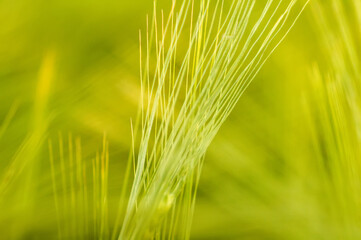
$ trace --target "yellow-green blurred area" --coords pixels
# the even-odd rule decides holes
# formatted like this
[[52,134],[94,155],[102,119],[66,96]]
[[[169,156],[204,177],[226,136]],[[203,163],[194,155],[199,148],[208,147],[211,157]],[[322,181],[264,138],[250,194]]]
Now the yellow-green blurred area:
[[[58,239],[59,217],[66,222],[72,211],[80,211],[76,214],[83,226],[68,224],[62,226],[65,230],[79,233],[74,239],[95,239],[101,235],[106,239],[111,239],[129,153],[132,148],[131,124],[135,122],[140,99],[139,60],[139,29],[144,37],[146,33],[146,16],[152,17],[153,1],[143,0],[122,1],[102,0],[32,0],[1,0],[0,6],[0,239]],[[361,233],[357,224],[350,226],[347,221],[340,220],[340,224],[330,219],[329,210],[325,205],[329,197],[322,195],[322,185],[317,180],[317,168],[313,162],[316,157],[313,151],[313,136],[309,129],[310,121],[307,114],[313,66],[317,65],[322,73],[327,75],[330,57],[315,19],[317,14],[312,13],[312,0],[289,34],[272,55],[245,93],[207,151],[199,185],[192,228],[191,239],[349,239],[343,237],[344,224],[350,237]],[[87,183],[104,174],[102,163],[107,161],[106,151],[109,151],[109,169],[106,192],[107,200],[106,212],[92,200],[88,200],[89,206],[82,205],[87,195]],[[354,40],[359,40],[360,27],[350,9],[355,8],[350,1],[338,2],[344,5],[344,12],[350,12],[349,25]],[[60,196],[64,188],[70,188],[70,178],[74,178],[74,194],[60,198],[61,202],[54,202],[54,178],[58,180],[55,185]],[[158,0],[157,10],[164,9],[165,16],[170,12],[170,1]],[[332,19],[332,6],[321,4]],[[95,229],[102,225],[106,226],[100,235]],[[259,11],[263,1],[257,1],[255,12]],[[333,41],[340,41],[336,32]],[[94,213],[91,208],[100,208]],[[82,188],[79,196],[77,188]],[[85,229],[83,237],[80,229]]]

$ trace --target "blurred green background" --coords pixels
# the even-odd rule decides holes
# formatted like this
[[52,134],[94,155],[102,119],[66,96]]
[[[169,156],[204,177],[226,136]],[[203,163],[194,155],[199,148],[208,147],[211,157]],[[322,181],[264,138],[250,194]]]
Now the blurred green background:
[[[67,139],[70,132],[73,139],[80,139],[85,168],[91,168],[91,162],[97,151],[102,152],[102,138],[105,133],[109,144],[109,222],[113,222],[125,167],[131,143],[130,119],[135,119],[139,100],[139,29],[145,31],[146,15],[152,13],[153,2],[142,0],[125,1],[97,0],[80,1],[64,0],[47,1],[43,0],[1,0],[0,8],[0,120],[3,124],[0,129],[0,170],[2,194],[0,204],[0,239],[56,239],[57,225],[49,160],[48,139],[54,146],[55,157],[59,155],[58,144],[59,134]],[[307,7],[289,35],[268,61],[244,95],[208,150],[199,187],[191,239],[331,239],[332,232],[313,188],[312,181],[307,177],[308,169],[303,159],[313,159],[309,147],[309,137],[303,106],[313,63],[324,65],[323,48],[310,7]],[[158,7],[169,11],[169,1],[158,1]],[[16,174],[10,167],[14,163]]]

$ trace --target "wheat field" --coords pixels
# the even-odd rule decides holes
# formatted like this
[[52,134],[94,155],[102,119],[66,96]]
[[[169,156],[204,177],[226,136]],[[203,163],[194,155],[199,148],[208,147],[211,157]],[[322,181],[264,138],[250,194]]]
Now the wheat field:
[[361,2],[357,0],[137,0],[130,1],[65,0],[2,0],[0,7],[0,239],[47,239],[176,240],[180,239],[325,240],[361,240],[361,45]]

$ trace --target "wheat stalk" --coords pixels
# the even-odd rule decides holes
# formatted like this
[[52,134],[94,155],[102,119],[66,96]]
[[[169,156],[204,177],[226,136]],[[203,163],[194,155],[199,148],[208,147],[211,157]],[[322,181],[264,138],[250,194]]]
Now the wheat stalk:
[[[236,103],[270,55],[284,38],[305,6],[291,18],[296,1],[285,2],[268,0],[263,6],[263,10],[254,23],[252,19],[256,1],[232,1],[227,11],[223,1],[217,1],[213,9],[211,1],[203,0],[197,5],[191,0],[185,0],[178,6],[174,0],[169,17],[165,21],[163,11],[160,22],[155,7],[151,30],[147,29],[145,63],[141,62],[141,113],[139,119],[141,130],[140,144],[137,156],[135,174],[127,209],[119,239],[134,239],[145,238],[158,239],[175,238],[188,239],[190,235],[190,228],[197,184],[206,150],[221,126],[230,114]],[[176,47],[182,41],[188,41],[188,49],[183,50]],[[152,42],[155,46],[155,59],[151,59]],[[190,27],[186,27],[187,21]]]

